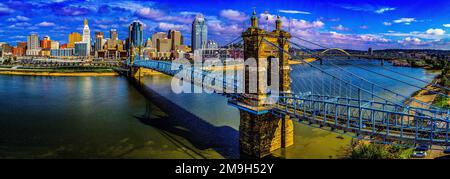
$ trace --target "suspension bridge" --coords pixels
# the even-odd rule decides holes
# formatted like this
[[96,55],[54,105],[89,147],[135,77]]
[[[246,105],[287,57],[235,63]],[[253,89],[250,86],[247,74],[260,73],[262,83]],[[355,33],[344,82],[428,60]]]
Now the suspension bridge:
[[[139,78],[140,68],[152,69],[173,76],[181,73],[186,75],[183,80],[217,91],[224,91],[223,95],[229,99],[229,104],[240,109],[240,146],[243,154],[259,157],[267,156],[271,151],[293,145],[293,120],[326,130],[351,135],[362,139],[385,143],[414,147],[425,145],[430,148],[435,147],[448,152],[449,146],[449,110],[440,108],[431,103],[412,98],[382,84],[378,84],[360,76],[344,68],[338,64],[348,65],[380,78],[384,78],[416,88],[439,96],[450,97],[443,92],[423,87],[429,82],[396,71],[388,67],[381,66],[385,70],[409,80],[402,80],[395,77],[372,70],[362,65],[345,59],[337,60],[330,58],[325,59],[308,47],[312,45],[327,50],[322,53],[332,50],[338,50],[348,56],[352,55],[343,50],[324,46],[292,35],[281,29],[282,23],[279,18],[276,22],[276,29],[270,32],[258,28],[258,21],[255,11],[251,19],[251,26],[239,37],[231,41],[221,53],[220,59],[231,58],[237,58],[243,54],[244,62],[249,58],[262,59],[278,58],[280,79],[279,95],[276,102],[272,104],[263,103],[269,94],[260,85],[268,84],[270,80],[259,78],[257,92],[248,92],[250,69],[244,67],[244,78],[236,79],[236,74],[232,76],[215,76],[211,70],[206,70],[192,66],[188,68],[174,62],[145,59],[138,55],[132,55],[127,63],[132,70],[130,76]],[[294,47],[314,57],[313,60],[300,57],[291,51]],[[270,73],[270,69],[258,65],[257,70],[266,73]],[[299,61],[298,65],[291,66],[289,61]],[[450,90],[434,83],[435,88]],[[411,80],[425,84],[423,86],[411,83]],[[205,85],[204,81],[213,81],[212,85]],[[244,93],[237,93],[239,88],[244,88]],[[315,59],[321,59],[320,64],[314,63]],[[325,69],[321,64],[327,64]]]

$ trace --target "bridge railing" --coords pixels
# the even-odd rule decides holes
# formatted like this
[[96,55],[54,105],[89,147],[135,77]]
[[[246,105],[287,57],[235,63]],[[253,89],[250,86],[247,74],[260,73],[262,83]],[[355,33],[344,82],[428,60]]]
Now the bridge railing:
[[399,140],[423,144],[435,144],[444,146],[448,146],[449,138],[449,121],[447,116],[445,119],[426,116],[416,113],[407,112],[399,110],[392,110],[384,109],[373,106],[356,105],[348,99],[343,99],[329,100],[332,98],[326,98],[312,95],[305,97],[295,97],[283,96],[277,106],[276,111],[285,115],[289,115],[303,121],[329,127],[333,129],[339,129],[348,132],[352,132],[356,134],[362,134],[380,138]]

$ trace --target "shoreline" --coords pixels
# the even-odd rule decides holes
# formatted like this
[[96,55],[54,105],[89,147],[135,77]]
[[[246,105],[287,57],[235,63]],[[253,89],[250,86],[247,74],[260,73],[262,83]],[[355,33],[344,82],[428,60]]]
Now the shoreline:
[[51,69],[39,71],[33,70],[22,70],[4,69],[0,69],[0,75],[4,75],[25,76],[50,76],[59,77],[57,76],[64,77],[77,77],[98,76],[119,76],[118,72],[110,71],[73,71],[67,72]]

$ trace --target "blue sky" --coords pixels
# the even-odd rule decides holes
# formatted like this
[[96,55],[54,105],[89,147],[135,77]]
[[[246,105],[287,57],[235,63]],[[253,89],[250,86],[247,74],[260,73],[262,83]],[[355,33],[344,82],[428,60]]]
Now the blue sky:
[[139,20],[145,24],[144,37],[150,37],[151,33],[176,29],[183,32],[185,44],[190,44],[190,33],[191,23],[196,14],[203,13],[207,20],[210,39],[223,43],[238,37],[248,23],[253,7],[257,9],[261,27],[273,30],[275,15],[280,15],[284,23],[284,28],[296,36],[302,37],[330,47],[366,50],[369,46],[375,49],[396,48],[417,48],[450,49],[450,1],[446,0],[437,1],[433,0],[393,0],[389,1],[381,0],[339,0],[329,1],[307,0],[247,0],[243,1],[231,0],[222,1],[214,0],[145,0],[141,1],[125,0],[36,0],[23,1],[1,0],[0,8],[0,41],[8,42],[14,45],[19,41],[25,41],[28,34],[36,31],[40,36],[49,35],[52,40],[57,40],[65,43],[70,32],[76,31],[81,33],[84,18],[88,19],[92,34],[96,31],[103,31],[108,38],[110,29],[115,28],[119,30],[119,38],[124,39],[127,35],[127,26],[134,20]]

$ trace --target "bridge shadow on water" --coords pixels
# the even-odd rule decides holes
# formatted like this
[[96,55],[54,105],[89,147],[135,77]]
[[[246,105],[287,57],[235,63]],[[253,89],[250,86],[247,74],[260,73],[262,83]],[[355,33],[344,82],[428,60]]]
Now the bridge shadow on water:
[[[169,116],[158,116],[150,118],[148,114],[140,116],[134,116],[140,121],[145,124],[153,127],[162,131],[162,134],[179,147],[184,147],[202,158],[206,158],[200,153],[195,151],[195,149],[191,149],[182,142],[171,136],[168,133],[182,137],[191,143],[195,148],[200,150],[213,149],[225,158],[235,159],[240,158],[239,141],[239,131],[227,126],[217,127],[211,124],[179,106],[171,101],[160,95],[156,92],[143,84],[135,80],[129,80],[132,85],[151,103],[155,105]],[[150,108],[148,104],[146,108]],[[147,109],[150,114],[152,112]]]

